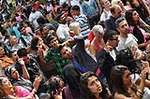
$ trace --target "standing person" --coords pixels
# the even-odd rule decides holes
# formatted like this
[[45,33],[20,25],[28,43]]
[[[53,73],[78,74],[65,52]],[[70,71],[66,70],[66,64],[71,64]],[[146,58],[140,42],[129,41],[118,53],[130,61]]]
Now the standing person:
[[71,14],[72,16],[77,23],[78,21],[81,29],[81,33],[83,37],[87,37],[89,32],[90,32],[90,27],[87,17],[83,14],[80,13],[80,7],[76,5],[72,7],[71,8]]
[[112,15],[109,17],[110,18],[106,20],[104,24],[105,24],[106,31],[107,30],[116,30],[115,22],[118,18],[122,16],[122,10],[120,6],[118,5],[113,5],[110,9]]
[[99,67],[100,67],[102,74],[104,74],[104,77],[106,77],[107,82],[106,86],[108,83],[109,88],[111,88],[110,77],[110,73],[113,66],[115,66],[116,62],[115,64],[116,59],[116,55],[118,51],[117,52],[116,48],[118,45],[118,35],[116,31],[109,31],[105,33],[104,38],[106,45],[101,51],[96,54],[96,59]]
[[117,49],[118,49],[118,51],[128,48],[131,48],[133,46],[138,46],[137,39],[133,34],[129,33],[130,31],[129,32],[129,27],[127,22],[125,18],[123,17],[121,17],[117,19],[115,23],[118,31],[120,33],[119,37],[119,41]]
[[94,73],[90,72],[87,72],[83,74],[80,78],[81,88],[82,93],[83,91],[83,98],[81,99],[111,99],[110,93],[109,95],[108,92],[102,83]]
[[96,0],[83,0],[81,4],[82,9],[83,13],[84,14],[85,14],[89,21],[90,27],[91,28],[96,24],[98,23],[100,17],[99,16],[100,11],[99,10]]
[[95,25],[92,29],[92,31],[94,35],[95,36],[90,45],[90,48],[91,54],[95,56],[96,54],[97,53],[101,51],[105,46],[104,39],[103,41],[104,30],[102,26],[100,25]]

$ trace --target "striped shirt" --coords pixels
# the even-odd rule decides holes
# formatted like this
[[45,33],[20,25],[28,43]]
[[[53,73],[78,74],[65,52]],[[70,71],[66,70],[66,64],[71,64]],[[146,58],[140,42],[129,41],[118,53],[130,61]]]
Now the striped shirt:
[[82,37],[88,36],[89,31],[90,33],[90,28],[89,23],[87,17],[83,14],[80,15],[75,17],[75,20],[77,23],[78,21],[81,29],[81,34],[84,36]]

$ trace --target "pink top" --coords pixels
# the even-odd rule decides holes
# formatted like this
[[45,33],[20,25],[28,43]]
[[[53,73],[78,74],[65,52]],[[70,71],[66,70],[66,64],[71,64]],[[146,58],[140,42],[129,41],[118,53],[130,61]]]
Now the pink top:
[[16,93],[15,93],[17,98],[18,97],[20,98],[18,99],[23,99],[28,96],[29,96],[33,97],[31,98],[34,99],[34,95],[33,95],[31,91],[30,93],[30,91],[26,89],[21,86],[16,86],[15,89],[16,89]]

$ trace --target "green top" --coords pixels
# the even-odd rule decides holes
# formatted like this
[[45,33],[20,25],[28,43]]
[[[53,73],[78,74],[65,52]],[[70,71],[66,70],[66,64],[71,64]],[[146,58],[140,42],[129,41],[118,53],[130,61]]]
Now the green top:
[[63,67],[68,64],[69,64],[69,60],[64,59],[62,58],[60,53],[58,49],[53,48],[48,50],[46,55],[45,58],[46,62],[50,62],[48,61],[53,60],[55,63],[55,69],[58,75],[61,75],[63,78]]

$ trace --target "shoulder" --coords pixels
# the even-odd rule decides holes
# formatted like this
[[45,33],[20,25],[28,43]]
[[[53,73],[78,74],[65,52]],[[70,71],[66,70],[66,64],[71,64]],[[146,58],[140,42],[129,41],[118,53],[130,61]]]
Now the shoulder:
[[132,99],[129,97],[127,97],[124,95],[116,92],[114,95],[114,99]]

